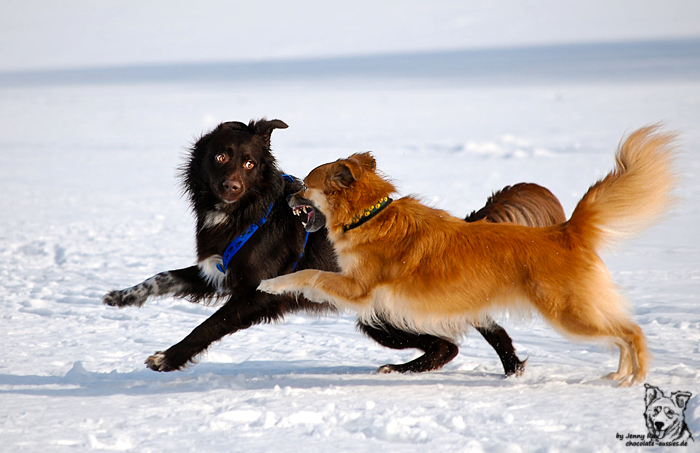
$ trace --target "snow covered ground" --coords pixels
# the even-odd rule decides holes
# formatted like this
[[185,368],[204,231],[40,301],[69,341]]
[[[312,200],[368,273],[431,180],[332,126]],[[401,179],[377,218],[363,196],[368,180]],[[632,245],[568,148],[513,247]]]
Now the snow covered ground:
[[193,221],[174,178],[184,150],[198,135],[222,121],[266,117],[283,119],[291,128],[273,133],[273,148],[284,170],[303,178],[314,166],[359,151],[374,150],[380,169],[397,180],[402,194],[419,193],[427,202],[461,216],[481,206],[491,191],[523,180],[548,186],[561,200],[568,214],[589,185],[612,168],[614,150],[625,132],[659,120],[681,135],[679,204],[665,222],[607,255],[606,261],[632,305],[655,359],[647,381],[667,391],[688,390],[694,395],[686,415],[697,442],[683,451],[700,451],[700,233],[700,80],[694,75],[679,78],[550,80],[546,83],[472,84],[467,80],[413,79],[315,78],[313,74],[287,82],[283,80],[192,83],[155,83],[0,86],[0,99],[0,427],[3,451],[271,452],[444,451],[478,452],[635,451],[616,435],[644,434],[644,387],[622,389],[597,378],[615,369],[618,357],[603,345],[570,343],[536,318],[530,321],[501,319],[528,365],[523,377],[503,380],[497,356],[475,332],[463,341],[460,355],[441,371],[417,375],[377,375],[376,366],[411,359],[417,352],[386,350],[355,331],[352,315],[323,318],[292,316],[282,324],[258,326],[223,339],[187,371],[164,374],[145,369],[144,358],[177,342],[214,310],[167,298],[136,309],[118,310],[101,305],[101,296],[110,289],[128,286],[163,270],[190,265],[193,261]]

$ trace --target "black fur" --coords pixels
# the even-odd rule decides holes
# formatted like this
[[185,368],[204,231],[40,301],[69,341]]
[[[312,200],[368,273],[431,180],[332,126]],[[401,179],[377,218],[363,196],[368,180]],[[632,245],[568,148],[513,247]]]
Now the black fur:
[[[334,310],[329,306],[312,303],[303,298],[270,295],[256,290],[261,280],[291,272],[296,262],[296,270],[311,268],[332,271],[338,270],[333,249],[326,237],[325,228],[311,234],[301,259],[305,230],[286,202],[286,198],[301,189],[301,182],[285,180],[270,150],[270,134],[276,128],[287,128],[286,124],[279,120],[268,121],[263,119],[246,124],[238,122],[223,123],[199,139],[192,148],[188,160],[181,170],[182,183],[197,219],[196,241],[198,265],[160,273],[131,288],[113,291],[104,296],[104,303],[111,306],[141,306],[151,296],[175,296],[201,303],[224,302],[217,311],[181,341],[162,352],[157,352],[146,360],[147,366],[156,371],[171,371],[183,368],[216,341],[227,335],[254,325],[281,319],[285,314],[299,311],[326,312]],[[458,346],[441,338],[402,331],[390,325],[371,326],[358,323],[359,329],[383,345],[395,349],[415,348],[425,351],[424,355],[406,364],[382,366],[379,371],[420,372],[440,368],[458,353]],[[507,375],[521,373],[524,365],[516,356],[510,338],[502,328],[495,324],[476,328],[498,352]],[[231,260],[225,276],[214,269],[213,264],[232,240],[265,215],[271,204],[272,208],[266,221]]]

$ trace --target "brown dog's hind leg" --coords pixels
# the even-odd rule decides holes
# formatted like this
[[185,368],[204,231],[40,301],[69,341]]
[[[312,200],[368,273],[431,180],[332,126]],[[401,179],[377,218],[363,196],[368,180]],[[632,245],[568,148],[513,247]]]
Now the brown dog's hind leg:
[[399,372],[404,373],[416,373],[430,371],[439,369],[452,360],[458,353],[458,346],[446,340],[430,335],[413,333],[397,329],[381,318],[381,323],[372,326],[358,322],[357,326],[364,333],[382,345],[394,349],[405,349],[414,348],[424,351],[423,355],[413,360],[403,364],[387,364],[380,367],[377,371],[381,373]]
[[632,370],[632,374],[621,380],[619,385],[624,387],[642,383],[648,371],[649,353],[646,344],[645,338],[640,327],[630,321],[629,324],[621,327],[621,337],[628,347],[631,361]]
[[618,370],[602,377],[605,379],[614,380],[618,380],[622,379],[631,374],[633,370],[631,358],[629,349],[625,342],[619,342],[616,344],[619,350],[619,361]]
[[[557,328],[570,335],[583,339],[613,341],[620,350],[620,358],[617,372],[605,376],[619,381],[619,386],[625,387],[643,382],[648,370],[649,355],[644,335],[640,327],[633,322],[622,308],[620,297],[612,287],[604,279],[598,279],[595,291],[589,291],[584,287],[580,287],[577,292],[563,294],[559,291],[552,291],[543,286],[534,287],[529,299],[547,321]],[[595,297],[596,302],[590,301]],[[555,311],[550,308],[558,307]]]

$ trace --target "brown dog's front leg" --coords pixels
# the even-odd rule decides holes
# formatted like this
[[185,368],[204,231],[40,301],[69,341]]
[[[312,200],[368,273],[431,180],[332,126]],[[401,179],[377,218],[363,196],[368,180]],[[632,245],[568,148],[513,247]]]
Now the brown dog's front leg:
[[[307,269],[289,274],[261,281],[257,289],[259,291],[275,295],[288,294],[299,294],[303,288],[309,285],[310,280],[318,274],[324,272],[311,269]],[[316,303],[321,301],[312,300]]]
[[338,273],[328,272],[308,269],[279,277],[262,281],[258,287],[259,291],[277,295],[287,293],[301,295],[311,301],[318,303],[327,302],[340,308],[357,309],[359,305],[363,305],[363,296],[367,295],[363,287],[352,278]]

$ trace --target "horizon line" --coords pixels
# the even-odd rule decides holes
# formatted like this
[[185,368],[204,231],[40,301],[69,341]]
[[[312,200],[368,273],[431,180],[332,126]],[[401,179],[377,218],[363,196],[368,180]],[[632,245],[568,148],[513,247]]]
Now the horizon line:
[[[574,43],[389,52],[385,53],[249,60],[184,61],[141,63],[0,71],[0,86],[48,84],[101,83],[123,82],[194,81],[207,79],[238,80],[250,78],[275,79],[282,77],[318,77],[369,76],[382,77],[399,75],[407,78],[426,77],[478,77],[496,73],[503,75],[509,70],[531,73],[549,69],[560,76],[578,70],[602,76],[603,67],[595,68],[596,64],[618,72],[625,69],[623,62],[648,63],[648,69],[652,69],[659,75],[677,70],[693,78],[700,75],[700,37],[666,39],[578,42]],[[434,65],[431,67],[416,68],[418,63]],[[490,64],[490,68],[478,67]],[[564,68],[568,64],[571,70]]]

